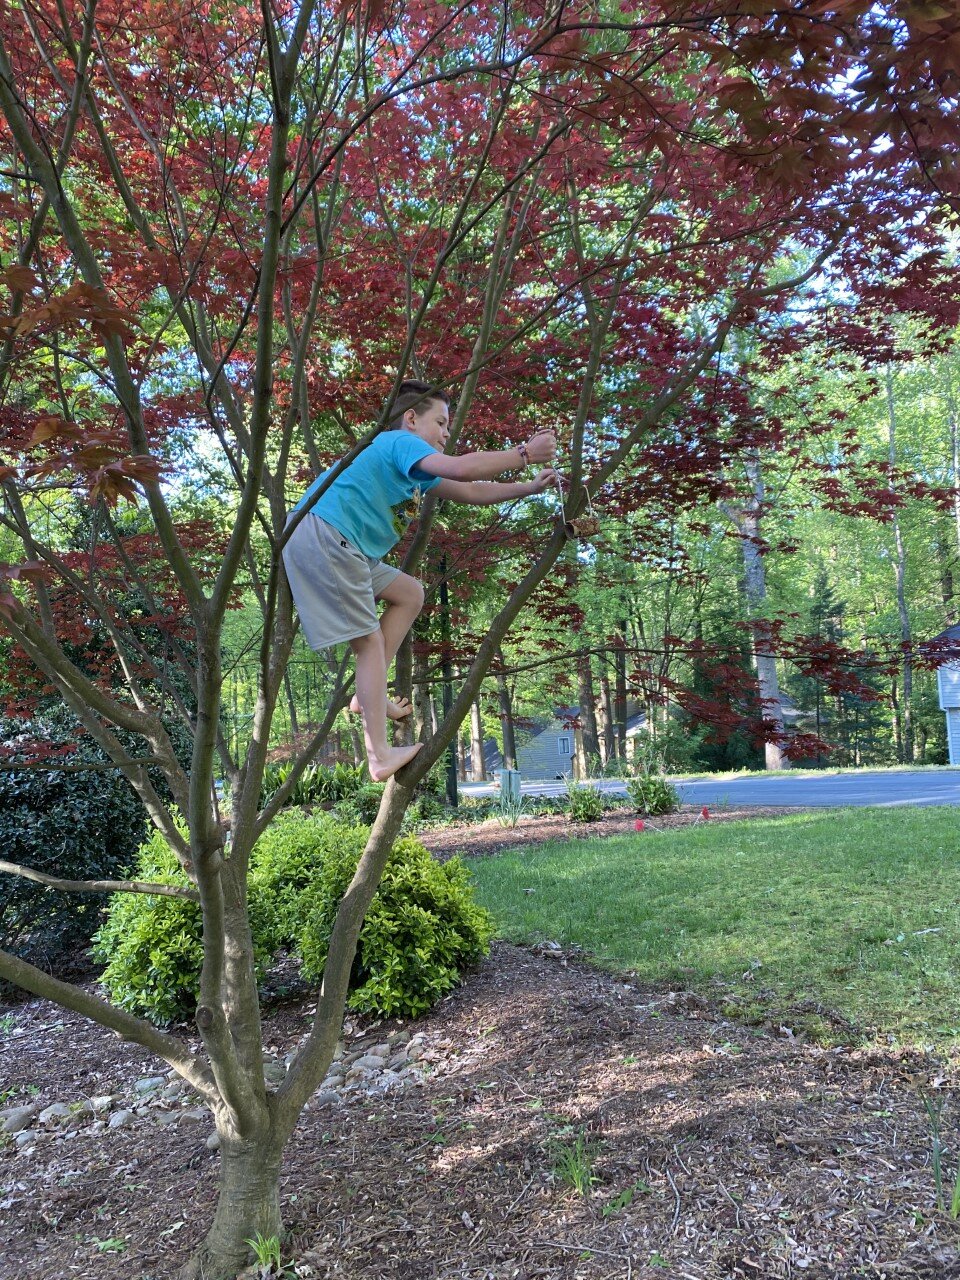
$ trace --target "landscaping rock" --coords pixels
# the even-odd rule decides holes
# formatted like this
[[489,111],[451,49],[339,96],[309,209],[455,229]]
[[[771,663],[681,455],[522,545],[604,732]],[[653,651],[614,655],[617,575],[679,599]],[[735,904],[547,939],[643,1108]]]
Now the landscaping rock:
[[180,1122],[186,1124],[193,1124],[209,1122],[210,1114],[206,1109],[194,1108],[183,1111],[179,1113]]
[[95,1115],[109,1110],[113,1104],[114,1100],[111,1095],[104,1095],[89,1099],[84,1100],[77,1109],[77,1113],[83,1115]]
[[215,1129],[208,1137],[205,1144],[206,1148],[211,1151],[215,1151],[219,1149],[221,1144],[220,1135]]
[[37,1119],[40,1124],[46,1125],[64,1120],[72,1119],[78,1112],[67,1103],[57,1102],[50,1105],[40,1112]]
[[135,1117],[135,1113],[129,1109],[121,1109],[114,1112],[109,1118],[108,1125],[109,1129],[117,1129],[128,1126]]
[[363,1056],[355,1060],[351,1066],[348,1076],[358,1070],[369,1070],[373,1071],[383,1069],[386,1065],[386,1057],[370,1053]]
[[167,1082],[166,1076],[153,1076],[139,1079],[135,1083],[133,1087],[135,1094],[144,1095],[155,1091],[165,1085]]
[[40,1110],[39,1104],[33,1103],[6,1109],[0,1112],[0,1130],[5,1133],[15,1135],[27,1128],[31,1120]]
[[341,1096],[336,1091],[325,1089],[317,1093],[314,1098],[315,1105],[320,1106],[336,1106],[341,1104],[342,1100]]
[[24,1129],[14,1135],[13,1141],[18,1150],[24,1150],[32,1147],[35,1143],[38,1136],[38,1132],[31,1129]]

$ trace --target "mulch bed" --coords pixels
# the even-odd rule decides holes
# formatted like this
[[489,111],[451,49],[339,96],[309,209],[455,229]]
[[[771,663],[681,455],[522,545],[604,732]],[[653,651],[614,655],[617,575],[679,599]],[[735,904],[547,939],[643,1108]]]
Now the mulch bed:
[[[960,1121],[943,1067],[915,1053],[820,1047],[793,1037],[788,1026],[759,1032],[728,1022],[700,996],[644,990],[554,950],[530,951],[501,944],[461,988],[417,1025],[425,1032],[433,1067],[424,1084],[404,1093],[307,1111],[287,1154],[282,1193],[296,1275],[347,1280],[576,1280],[732,1280],[739,1277],[945,1280],[960,1276],[959,1226],[935,1208],[930,1135],[918,1089],[926,1084],[944,1096],[947,1133]],[[5,1150],[0,1157],[0,1276],[49,1280],[78,1277],[168,1280],[210,1220],[219,1157],[205,1148],[206,1128],[144,1127],[38,1145],[32,1155]],[[12,1011],[13,1024],[32,1032],[0,1045],[3,1085],[38,1084],[42,1103],[111,1092],[158,1068],[148,1054],[36,1000]],[[283,1045],[306,1027],[305,1006],[290,1005],[267,1012],[267,1044]],[[579,1140],[591,1163],[592,1184],[580,1195],[559,1174]],[[124,1241],[122,1254],[103,1249],[109,1240]]]
[[490,856],[504,850],[555,840],[593,838],[629,834],[645,838],[655,836],[655,829],[666,830],[695,825],[703,821],[718,822],[739,821],[804,812],[802,807],[765,807],[755,806],[709,810],[709,819],[702,819],[700,806],[686,806],[677,813],[644,820],[647,829],[642,833],[636,832],[637,813],[627,809],[607,811],[598,820],[588,823],[573,823],[563,814],[539,816],[522,815],[516,828],[503,827],[495,817],[478,824],[431,829],[418,833],[418,839],[441,860],[459,853],[474,857]]

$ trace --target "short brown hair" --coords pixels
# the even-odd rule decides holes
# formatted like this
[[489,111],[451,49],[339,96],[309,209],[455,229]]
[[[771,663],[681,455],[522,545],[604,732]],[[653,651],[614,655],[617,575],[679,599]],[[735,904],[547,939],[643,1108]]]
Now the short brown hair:
[[406,380],[401,383],[390,409],[387,430],[396,430],[402,428],[404,414],[411,408],[415,409],[418,415],[422,413],[432,401],[440,401],[449,406],[451,398],[447,392],[422,381]]

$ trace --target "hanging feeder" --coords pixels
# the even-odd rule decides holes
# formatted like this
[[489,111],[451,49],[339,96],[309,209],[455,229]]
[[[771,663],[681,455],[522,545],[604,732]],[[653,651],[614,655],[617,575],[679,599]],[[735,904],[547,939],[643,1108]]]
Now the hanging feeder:
[[567,537],[571,539],[588,539],[599,534],[601,526],[599,518],[593,509],[589,490],[584,484],[584,490],[587,500],[587,513],[572,519],[567,519],[564,504],[562,484],[558,476],[557,485],[564,528]]

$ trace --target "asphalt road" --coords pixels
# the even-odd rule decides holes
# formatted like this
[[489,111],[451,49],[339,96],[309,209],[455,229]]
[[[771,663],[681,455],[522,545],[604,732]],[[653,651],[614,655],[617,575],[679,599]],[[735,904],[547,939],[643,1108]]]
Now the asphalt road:
[[[960,769],[941,767],[921,770],[882,770],[854,773],[824,773],[811,776],[751,777],[675,783],[684,803],[700,805],[759,806],[868,806],[891,807],[910,805],[960,805]],[[565,789],[562,782],[526,782],[522,784],[523,794],[562,795]],[[496,790],[491,784],[461,784],[462,794],[489,795]],[[607,779],[594,784],[608,792],[623,792],[622,783]]]

